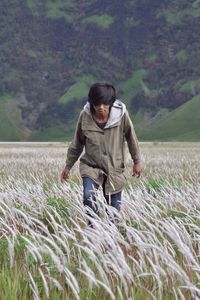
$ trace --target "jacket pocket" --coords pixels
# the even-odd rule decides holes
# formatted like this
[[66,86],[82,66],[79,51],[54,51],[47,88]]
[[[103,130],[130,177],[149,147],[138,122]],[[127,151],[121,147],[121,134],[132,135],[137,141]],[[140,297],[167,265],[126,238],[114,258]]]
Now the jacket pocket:
[[113,190],[116,191],[123,189],[124,186],[127,180],[127,178],[124,171],[124,168],[117,168],[110,171],[109,177],[110,183],[112,187]]

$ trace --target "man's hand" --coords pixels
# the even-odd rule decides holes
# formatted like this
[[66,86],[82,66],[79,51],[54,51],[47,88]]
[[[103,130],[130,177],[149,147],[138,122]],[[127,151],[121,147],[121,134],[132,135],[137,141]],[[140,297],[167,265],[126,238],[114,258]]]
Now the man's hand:
[[70,170],[66,167],[65,167],[61,174],[61,181],[62,183],[68,179],[69,179],[69,174]]
[[142,168],[141,169],[141,165],[142,164],[138,163],[134,165],[133,168],[133,176],[135,176],[135,175],[139,178],[141,174]]

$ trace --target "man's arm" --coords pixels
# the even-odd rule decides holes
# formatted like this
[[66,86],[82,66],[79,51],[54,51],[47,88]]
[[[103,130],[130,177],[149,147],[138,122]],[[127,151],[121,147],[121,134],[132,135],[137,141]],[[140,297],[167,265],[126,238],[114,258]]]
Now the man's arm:
[[67,153],[66,164],[66,165],[61,175],[61,181],[67,180],[69,178],[69,174],[70,170],[73,166],[80,156],[83,150],[83,148],[85,144],[85,137],[83,134],[81,126],[82,114],[81,112],[76,128],[75,133],[73,140],[69,146]]
[[134,128],[133,124],[129,116],[128,111],[126,111],[125,114],[125,122],[124,126],[125,136],[132,159],[134,164],[133,167],[133,175],[137,175],[139,177],[141,173],[141,169],[140,154],[138,142],[136,134]]

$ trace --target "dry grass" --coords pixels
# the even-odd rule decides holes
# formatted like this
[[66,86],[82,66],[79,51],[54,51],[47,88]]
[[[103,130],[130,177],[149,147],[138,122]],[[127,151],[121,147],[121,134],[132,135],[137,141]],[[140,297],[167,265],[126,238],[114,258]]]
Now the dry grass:
[[[143,166],[143,174],[140,180],[131,178],[123,194],[123,202],[121,214],[121,225],[119,230],[111,222],[105,210],[105,204],[100,190],[97,194],[101,215],[95,221],[95,229],[87,228],[87,221],[82,202],[82,188],[77,165],[73,170],[69,182],[60,184],[60,174],[64,164],[66,152],[66,144],[19,144],[1,143],[0,148],[0,271],[0,299],[146,299],[200,299],[200,219],[199,215],[200,201],[200,144],[174,143],[141,143]],[[114,214],[111,207],[110,215]],[[129,170],[131,165],[129,160]]]

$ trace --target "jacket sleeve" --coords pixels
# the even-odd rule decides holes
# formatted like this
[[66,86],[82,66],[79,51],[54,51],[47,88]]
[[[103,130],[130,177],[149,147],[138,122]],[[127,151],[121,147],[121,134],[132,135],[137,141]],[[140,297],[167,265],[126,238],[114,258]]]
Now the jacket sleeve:
[[81,123],[82,117],[82,113],[81,113],[78,120],[76,127],[75,134],[73,140],[69,146],[67,153],[66,164],[66,168],[67,166],[70,170],[71,169],[80,156],[83,150],[83,148],[85,144],[85,137],[83,133]]
[[129,116],[128,111],[127,112],[126,110],[124,118],[125,117],[124,131],[126,140],[128,145],[129,151],[133,160],[134,164],[136,164],[140,162],[140,154],[138,142],[136,134],[134,128],[133,124]]

